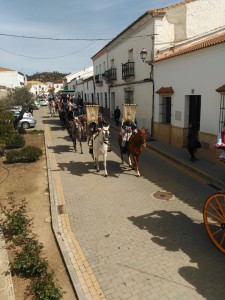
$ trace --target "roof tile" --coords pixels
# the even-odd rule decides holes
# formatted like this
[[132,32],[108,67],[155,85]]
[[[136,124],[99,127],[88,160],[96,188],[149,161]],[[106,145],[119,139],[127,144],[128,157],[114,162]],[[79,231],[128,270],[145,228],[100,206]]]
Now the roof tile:
[[174,92],[173,88],[171,87],[162,87],[155,92],[158,94],[173,94]]
[[191,44],[183,46],[173,47],[168,51],[164,53],[159,54],[155,57],[154,62],[160,61],[166,59],[177,56],[192,52],[197,50],[205,48],[219,44],[224,43],[225,43],[225,32],[221,33],[212,35],[211,36],[200,40]]

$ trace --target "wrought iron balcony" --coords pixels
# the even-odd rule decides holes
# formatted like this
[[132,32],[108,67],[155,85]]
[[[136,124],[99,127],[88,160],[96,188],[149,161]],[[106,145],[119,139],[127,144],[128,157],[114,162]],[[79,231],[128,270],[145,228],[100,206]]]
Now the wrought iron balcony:
[[129,62],[129,61],[126,63],[122,64],[122,79],[127,79],[131,77],[134,77],[135,76],[134,69],[134,62]]
[[108,83],[112,81],[117,80],[116,72],[116,68],[112,68],[110,69],[106,71],[105,70],[104,77],[106,82]]
[[104,82],[103,81],[102,74],[99,74],[95,76],[95,82],[96,84]]

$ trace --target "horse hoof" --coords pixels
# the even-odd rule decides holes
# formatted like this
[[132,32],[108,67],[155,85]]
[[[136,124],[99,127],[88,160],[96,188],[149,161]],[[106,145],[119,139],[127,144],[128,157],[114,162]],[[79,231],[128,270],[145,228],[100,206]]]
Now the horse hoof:
[[97,172],[100,172],[100,170],[97,170]]
[[104,177],[108,177],[108,174],[105,174]]
[[135,175],[138,177],[140,177],[140,174]]

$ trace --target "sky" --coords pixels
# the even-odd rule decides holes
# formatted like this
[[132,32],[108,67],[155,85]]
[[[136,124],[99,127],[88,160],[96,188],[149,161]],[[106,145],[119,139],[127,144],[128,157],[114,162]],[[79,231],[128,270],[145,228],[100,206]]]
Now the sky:
[[41,0],[37,1],[31,0],[1,0],[0,19],[0,67],[16,70],[27,75],[32,75],[36,73],[47,72],[73,73],[93,65],[91,58],[111,40],[147,11],[168,6],[182,1],[180,0],[70,0]]

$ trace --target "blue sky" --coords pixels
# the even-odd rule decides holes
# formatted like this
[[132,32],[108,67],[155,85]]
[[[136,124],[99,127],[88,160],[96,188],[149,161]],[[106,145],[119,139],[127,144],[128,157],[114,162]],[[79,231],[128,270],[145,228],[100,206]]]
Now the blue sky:
[[[11,0],[7,1],[1,1],[0,20],[0,67],[16,70],[28,75],[31,75],[37,72],[51,72],[56,71],[64,73],[68,73],[75,72],[92,65],[91,57],[107,44],[107,43],[148,10],[168,6],[180,2],[179,0],[97,0],[65,0],[61,1],[57,0],[41,0],[37,1],[23,0]],[[99,41],[81,41],[80,39],[110,39]],[[57,39],[79,39],[72,41],[50,40],[48,38]],[[23,38],[15,37],[16,36],[22,36]],[[26,37],[35,37],[33,38],[25,38]]]

